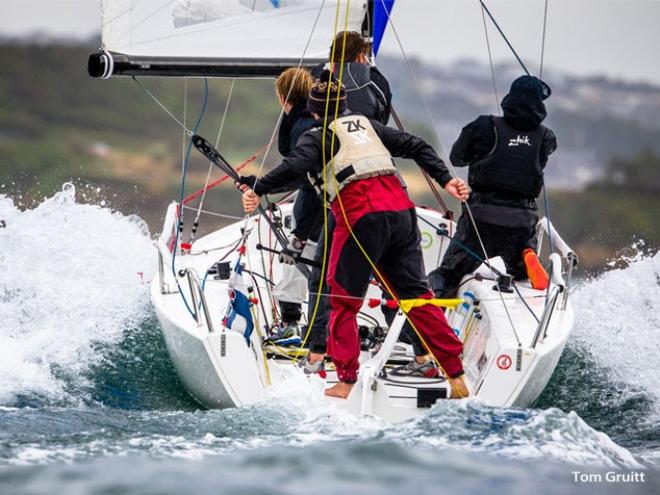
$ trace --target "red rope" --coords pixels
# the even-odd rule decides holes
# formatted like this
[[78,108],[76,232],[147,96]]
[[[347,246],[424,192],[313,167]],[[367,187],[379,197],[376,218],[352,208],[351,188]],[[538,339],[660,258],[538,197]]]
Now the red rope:
[[[206,186],[196,191],[188,196],[183,200],[183,204],[185,205],[189,203],[209,190],[217,186],[228,179],[229,175],[225,175],[210,183]],[[238,166],[234,169],[238,172],[251,163],[255,161],[257,157],[266,149],[268,145],[264,145],[258,150],[249,158],[243,162]]]

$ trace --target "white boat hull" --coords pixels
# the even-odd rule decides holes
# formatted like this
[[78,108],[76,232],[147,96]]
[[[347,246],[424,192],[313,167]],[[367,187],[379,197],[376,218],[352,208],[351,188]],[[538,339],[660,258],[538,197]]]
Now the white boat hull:
[[[152,284],[151,297],[171,359],[184,386],[199,403],[210,408],[241,407],[263,399],[269,386],[276,382],[292,368],[291,360],[266,358],[259,333],[271,309],[265,289],[259,294],[258,331],[253,332],[249,347],[242,334],[225,328],[222,321],[228,302],[227,282],[207,280],[203,293],[184,277],[178,276],[178,287],[170,268],[171,257],[167,244],[175,222],[175,210],[171,206],[159,244],[161,269]],[[473,280],[465,284],[460,295],[466,302],[464,306],[448,313],[449,322],[464,341],[464,362],[467,382],[472,394],[486,403],[497,406],[528,406],[541,394],[556,367],[573,325],[573,311],[570,304],[562,304],[562,293],[558,295],[542,335],[537,335],[539,326],[532,312],[543,321],[546,297],[544,293],[519,283],[519,288],[529,308],[514,294],[505,294],[493,289],[493,280]],[[388,354],[396,343],[396,338],[384,341],[379,353],[362,352],[360,377],[348,400],[327,399],[357,414],[375,415],[390,421],[401,421],[416,415],[450,394],[446,381],[392,376],[392,357]],[[223,255],[234,261],[237,255],[231,241],[240,238],[241,222],[215,232],[197,241],[192,254],[176,256],[177,271],[187,270],[192,274],[202,274]],[[448,242],[427,225],[420,222],[426,267],[431,269],[440,263]],[[255,248],[269,234],[264,223],[251,218],[252,232],[248,238],[246,259],[254,272],[264,275],[263,265],[254,259],[264,254]],[[418,209],[418,214],[434,225],[447,222],[436,211]],[[365,306],[363,310],[385,327],[380,308],[372,309]],[[280,275],[279,263],[273,263],[267,274],[276,281]],[[196,319],[186,308],[182,297],[198,308]],[[381,298],[380,290],[371,286],[367,297]],[[390,330],[401,327],[405,317],[398,315]],[[483,265],[479,270],[488,278],[491,273]],[[332,373],[327,377],[330,384],[336,379]],[[287,215],[290,208],[284,205],[282,215]],[[206,304],[206,310],[201,306],[200,297]],[[229,245],[225,250],[214,248]]]

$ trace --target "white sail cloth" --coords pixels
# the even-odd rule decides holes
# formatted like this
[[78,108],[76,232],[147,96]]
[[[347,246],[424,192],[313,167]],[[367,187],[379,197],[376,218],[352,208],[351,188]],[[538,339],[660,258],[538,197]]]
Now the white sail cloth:
[[[187,59],[206,57],[221,59],[273,60],[300,59],[310,38],[310,43],[305,59],[326,58],[335,28],[335,17],[339,0],[103,0],[102,37],[103,49],[131,56],[152,57],[171,57]],[[366,2],[356,1],[350,3],[348,17],[348,30],[360,30],[366,11]],[[340,3],[339,31],[345,28],[346,1]]]

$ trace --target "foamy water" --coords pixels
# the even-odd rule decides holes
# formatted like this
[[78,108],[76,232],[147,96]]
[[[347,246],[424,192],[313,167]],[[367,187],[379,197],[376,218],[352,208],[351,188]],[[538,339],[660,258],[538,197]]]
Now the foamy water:
[[[187,460],[215,471],[216,455],[228,470],[268,459],[271,476],[288,476],[293,462],[302,480],[316,470],[312,458],[333,452],[330,463],[348,455],[355,471],[381,469],[374,459],[381,458],[393,475],[405,480],[415,468],[418,476],[447,477],[474,461],[485,478],[501,476],[502,459],[536,463],[532,469],[539,470],[544,462],[605,468],[636,469],[656,457],[660,448],[654,440],[659,424],[660,353],[658,331],[660,255],[632,260],[629,266],[584,282],[572,295],[577,317],[574,333],[540,409],[507,409],[487,407],[475,400],[439,403],[427,413],[401,425],[389,425],[376,418],[358,418],[321,401],[321,382],[308,381],[296,373],[270,390],[262,403],[243,409],[201,412],[187,396],[174,374],[150,307],[147,286],[155,267],[155,248],[141,219],[123,215],[101,206],[76,204],[74,188],[68,187],[32,210],[20,211],[9,198],[0,197],[0,217],[8,226],[0,231],[0,378],[0,464],[10,469],[63,463],[85,466],[81,461],[100,463],[104,467],[72,472],[93,484],[109,470],[119,479],[121,472],[142,466],[156,478],[170,479],[176,469],[147,462],[145,458]],[[63,491],[69,485],[50,471],[32,472],[47,494],[53,483]],[[200,476],[198,469],[187,466],[181,476]],[[326,484],[342,476],[331,469]],[[524,479],[524,468],[508,479]],[[445,460],[437,465],[426,462],[439,456]],[[225,470],[225,478],[240,480]],[[290,460],[280,466],[278,458]]]
[[141,280],[149,280],[154,270],[154,249],[145,223],[137,217],[128,217],[99,206],[78,204],[75,200],[75,188],[71,185],[64,185],[63,190],[33,209],[22,211],[16,208],[10,198],[0,196],[0,217],[7,225],[0,231],[0,314],[2,328],[0,335],[0,404],[12,404],[21,396],[42,396],[52,400],[77,400],[75,394],[67,394],[65,389],[79,386],[84,380],[84,374],[99,358],[97,345],[117,343],[126,330],[139,324],[148,312],[147,286]]
[[607,368],[613,378],[635,387],[641,387],[658,401],[660,397],[660,251],[653,256],[638,255],[628,261],[628,266],[607,272],[596,278],[585,281],[576,291],[573,297],[573,303],[577,309],[577,317],[572,339],[578,345],[589,351],[597,362]]

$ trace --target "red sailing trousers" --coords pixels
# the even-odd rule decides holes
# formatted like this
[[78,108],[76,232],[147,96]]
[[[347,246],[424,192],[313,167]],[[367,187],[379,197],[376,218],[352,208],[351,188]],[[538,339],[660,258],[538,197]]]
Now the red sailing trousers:
[[[371,265],[351,234],[351,229],[365,251],[398,299],[432,298],[425,272],[414,205],[410,200],[395,176],[384,176],[361,180],[347,185],[340,193],[344,211],[340,208],[339,199],[333,200],[332,209],[336,223],[332,240],[327,279],[332,296],[328,343],[328,352],[336,367],[340,382],[352,383],[356,381],[359,365],[360,343],[357,326],[356,315],[360,309],[373,271]],[[462,344],[450,328],[442,311],[435,306],[425,305],[411,310],[408,315],[433,355],[438,359],[442,367],[451,378],[459,376],[463,373],[461,360]]]

